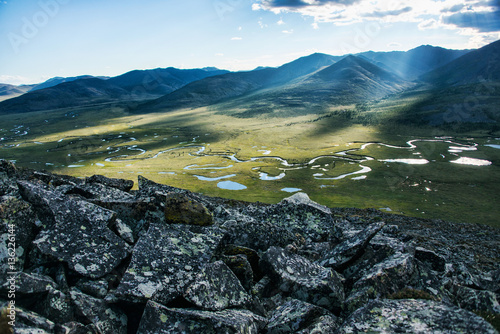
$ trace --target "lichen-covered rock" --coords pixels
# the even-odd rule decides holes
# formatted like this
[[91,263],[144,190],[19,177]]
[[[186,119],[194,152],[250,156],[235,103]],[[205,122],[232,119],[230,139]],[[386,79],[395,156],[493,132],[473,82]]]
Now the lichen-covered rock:
[[5,159],[0,159],[0,173],[2,173],[6,175],[8,177],[15,177],[17,173],[17,169],[12,161],[4,160]]
[[227,243],[245,247],[260,251],[266,251],[270,246],[283,247],[289,244],[296,242],[299,238],[286,229],[275,224],[267,222],[259,222],[250,218],[250,219],[242,221],[237,221],[231,220],[226,222],[222,227],[227,230],[227,236],[225,240]]
[[[25,309],[21,307],[15,307],[15,320],[14,333],[27,334],[35,333],[38,334],[55,334],[55,323],[49,320],[34,312]],[[8,307],[8,302],[0,302],[0,310],[3,310]],[[9,317],[8,319],[10,322],[11,320]]]
[[18,189],[16,185],[17,173],[17,169],[12,162],[6,160],[0,159],[0,196],[18,196]]
[[74,312],[72,304],[70,295],[49,286],[47,295],[38,300],[33,309],[39,314],[54,322],[54,323],[61,324],[72,321],[74,318]]
[[114,225],[116,231],[121,238],[130,244],[133,244],[135,240],[134,237],[133,232],[130,227],[126,224],[120,219],[119,218],[115,220]]
[[41,210],[41,214],[49,214],[48,221],[53,221],[53,226],[47,226],[40,233],[34,242],[41,252],[68,263],[69,267],[84,276],[94,278],[102,277],[112,271],[129,253],[129,246],[108,228],[108,224],[115,220],[115,216],[113,212],[82,200],[71,199],[54,192],[46,190],[40,186],[24,181],[18,182],[23,197]]
[[93,297],[100,298],[105,298],[108,292],[108,281],[104,279],[96,280],[81,279],[76,283],[75,287],[81,291]]
[[[330,214],[329,209],[314,202],[308,198],[307,194],[302,193],[298,193],[284,200],[278,204],[263,208],[253,208],[249,205],[243,212],[260,222],[265,222],[288,231],[294,235],[299,235],[304,238],[308,242],[318,242],[327,241],[328,237],[335,231],[335,224]],[[276,244],[273,246],[282,246]]]
[[107,305],[105,301],[86,295],[77,289],[73,288],[70,292],[73,301],[76,307],[77,311],[97,328],[99,333],[106,334],[127,334],[127,316],[120,310],[115,307]]
[[334,311],[338,311],[341,307],[344,300],[344,289],[341,276],[330,268],[325,268],[311,262],[305,258],[295,254],[290,253],[281,248],[276,247],[272,247],[262,256],[261,265],[263,272],[268,274],[277,284],[282,292],[286,295]]
[[[335,316],[325,309],[296,299],[291,299],[278,307],[274,310],[266,327],[267,329],[267,333],[280,334],[294,333],[298,331],[304,330],[315,323],[320,316],[330,316],[331,318],[335,318]],[[330,328],[333,330],[337,328]]]
[[131,190],[134,184],[135,183],[131,180],[119,179],[113,179],[100,175],[94,175],[85,179],[85,183],[92,184],[98,183],[104,185],[108,187],[115,188],[125,192],[127,192]]
[[259,255],[257,251],[253,249],[241,246],[238,246],[230,244],[226,244],[223,251],[225,255],[231,256],[232,255],[243,255],[248,261],[252,269],[254,278],[259,281],[263,276],[260,270],[259,263],[260,259]]
[[415,258],[423,262],[428,263],[433,270],[440,272],[444,272],[445,270],[446,260],[441,256],[430,250],[426,249],[422,247],[416,247],[415,250]]
[[375,265],[383,261],[387,258],[399,252],[405,252],[405,244],[399,240],[388,236],[380,232],[372,238],[360,257],[351,262],[342,272],[342,274],[350,284],[355,282],[365,275],[367,271],[371,269]]
[[461,308],[463,308],[472,311],[480,311],[487,312],[493,314],[500,314],[500,306],[496,296],[493,292],[489,291],[485,291],[477,290],[467,287],[454,285],[451,290],[454,297],[453,298],[454,303]]
[[166,194],[165,205],[165,218],[167,222],[175,224],[181,224],[207,226],[213,224],[213,216],[203,204],[183,194],[173,193]]
[[295,193],[295,194],[282,200],[279,204],[289,203],[287,204],[298,205],[306,205],[316,209],[328,215],[331,215],[331,211],[332,210],[327,207],[316,202],[312,201],[306,193],[298,192],[300,193]]
[[416,334],[439,333],[475,333],[494,334],[498,333],[490,324],[480,317],[468,311],[455,307],[432,301],[422,300],[376,300],[369,303],[352,314],[342,325],[338,331],[337,334],[358,333],[409,333]]
[[265,319],[246,310],[226,310],[218,312],[202,311],[183,309],[175,309],[166,307],[150,300],[146,305],[137,334],[172,334],[176,333],[197,334],[201,333],[206,334],[226,333],[231,334],[257,334],[261,328],[265,325]]
[[310,325],[304,329],[297,332],[297,334],[316,334],[331,333],[335,333],[339,326],[338,322],[338,318],[333,315],[326,315],[318,318]]
[[364,304],[370,299],[383,298],[404,288],[410,280],[414,270],[414,259],[412,255],[407,253],[396,253],[396,254],[375,265],[360,279],[355,283],[351,292],[345,303],[345,307],[348,312],[352,312]]
[[[5,279],[6,272],[17,272],[23,270],[30,245],[37,232],[35,222],[35,215],[31,205],[14,197],[9,197],[5,196],[0,198],[0,278],[3,283]],[[15,259],[14,263],[11,259]]]
[[60,332],[61,332],[65,334],[94,334],[96,331],[95,326],[91,325],[86,326],[80,323],[73,321],[62,324]]
[[201,308],[208,310],[219,311],[228,308],[233,308],[242,307],[250,302],[250,297],[245,290],[238,279],[230,269],[221,260],[206,266],[196,278],[195,282],[188,287],[185,295],[186,299]]
[[118,297],[135,302],[145,302],[155,295],[155,299],[164,303],[183,294],[185,290],[194,280],[196,276],[210,260],[218,246],[224,234],[219,228],[205,228],[200,233],[192,232],[189,225],[166,225],[152,222],[146,235],[140,239],[134,248],[131,262],[117,290]]
[[43,275],[35,274],[31,274],[24,272],[19,272],[14,275],[9,276],[9,279],[2,284],[1,289],[3,291],[8,291],[11,284],[12,280],[15,280],[15,292],[19,294],[29,295],[30,294],[39,294],[47,292],[51,287],[56,289],[57,285],[51,277]]
[[241,284],[246,291],[250,291],[254,283],[254,276],[251,265],[246,256],[241,254],[237,254],[239,255],[223,256],[222,260],[236,276],[239,280]]
[[92,184],[86,184],[79,187],[90,195],[88,201],[105,207],[109,207],[114,204],[123,203],[130,203],[136,201],[135,196],[129,193],[116,188],[106,186],[102,184],[98,183]]
[[331,267],[336,270],[344,270],[348,264],[360,257],[372,238],[384,227],[385,223],[381,222],[372,224],[354,236],[344,241],[338,245],[330,252],[326,254],[320,262],[321,265],[327,267]]

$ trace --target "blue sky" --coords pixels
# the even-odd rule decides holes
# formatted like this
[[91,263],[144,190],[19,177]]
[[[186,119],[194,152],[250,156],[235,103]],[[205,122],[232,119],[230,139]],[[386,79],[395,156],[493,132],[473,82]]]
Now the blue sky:
[[99,75],[114,76],[131,70],[164,67],[193,68],[212,66],[230,70],[249,70],[259,66],[276,66],[315,52],[337,55],[373,50],[377,51],[406,50],[425,44],[457,49],[476,48],[500,39],[500,0],[280,0],[91,0],[0,0],[0,82],[14,84],[37,83],[55,76]]

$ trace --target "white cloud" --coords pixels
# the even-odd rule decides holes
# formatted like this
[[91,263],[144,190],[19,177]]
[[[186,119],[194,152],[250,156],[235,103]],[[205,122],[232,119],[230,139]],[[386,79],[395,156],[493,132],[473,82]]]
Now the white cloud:
[[231,40],[235,41],[244,39],[241,37],[232,37]]
[[[467,11],[491,13],[499,9],[496,0],[393,0],[389,1],[383,0],[262,0],[257,4],[252,5],[252,10],[267,10],[275,13],[294,12],[314,18],[315,22],[331,22],[337,25],[347,25],[367,21],[377,21],[385,23],[404,22],[414,22],[418,24],[420,29],[431,29],[441,25],[443,16],[449,15],[461,11]],[[453,28],[458,29],[456,23]]]
[[284,19],[280,19],[277,23],[279,25],[283,25],[286,23],[282,20]]
[[500,34],[499,32],[487,33],[471,33],[467,31],[462,31],[461,34],[468,35],[470,35],[469,41],[467,45],[466,44],[466,48],[472,49],[479,48],[496,41],[500,39]]
[[225,55],[222,53],[216,53],[215,56],[219,57],[223,57]]
[[314,29],[316,30],[319,29],[319,26],[317,22],[316,22],[312,23],[313,30]]
[[423,21],[420,23],[418,25],[419,30],[422,30],[435,29],[439,27],[439,24],[437,20],[435,19],[429,19],[424,21]]
[[259,19],[258,23],[261,29],[267,28],[268,26],[267,24],[263,23],[262,19],[263,18]]
[[392,50],[396,50],[401,48],[403,46],[400,43],[396,42],[390,42],[392,43],[388,43],[387,46]]
[[[15,75],[17,76],[7,75],[0,75],[0,83],[14,85],[32,84],[36,81],[22,76]],[[40,82],[44,81],[46,80],[40,80]]]
[[282,33],[287,34],[291,34],[295,31],[292,29],[290,30],[283,30]]

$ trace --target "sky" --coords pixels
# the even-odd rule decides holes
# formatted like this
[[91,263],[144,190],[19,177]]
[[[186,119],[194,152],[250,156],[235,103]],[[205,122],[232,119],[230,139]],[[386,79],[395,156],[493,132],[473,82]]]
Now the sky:
[[83,75],[114,76],[133,70],[171,67],[188,68],[216,67],[233,71],[254,69],[259,66],[278,66],[303,56],[318,52],[334,55],[341,55],[366,51],[406,51],[421,45],[431,45],[454,49],[469,49],[478,48],[500,39],[500,0],[229,0],[0,0],[0,83],[19,84],[39,83],[56,76],[67,77]]

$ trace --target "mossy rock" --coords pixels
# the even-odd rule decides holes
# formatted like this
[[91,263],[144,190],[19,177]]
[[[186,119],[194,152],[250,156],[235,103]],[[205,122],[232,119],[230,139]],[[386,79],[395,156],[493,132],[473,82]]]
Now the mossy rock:
[[165,217],[167,222],[174,224],[181,224],[192,225],[207,226],[213,224],[213,216],[203,204],[196,201],[183,194],[175,193],[171,193],[166,196],[165,203]]

